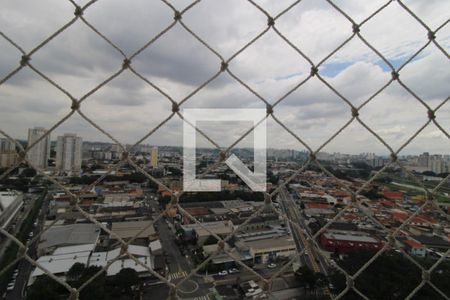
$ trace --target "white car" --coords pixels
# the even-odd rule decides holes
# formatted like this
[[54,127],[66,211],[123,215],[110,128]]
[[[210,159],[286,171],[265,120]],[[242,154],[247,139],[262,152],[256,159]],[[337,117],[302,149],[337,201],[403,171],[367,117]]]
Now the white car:
[[220,276],[224,276],[228,275],[228,272],[225,270],[223,270],[219,272],[218,275]]
[[278,266],[274,263],[270,263],[269,265],[268,263],[268,268],[271,269],[275,268]]
[[231,274],[235,273],[239,273],[240,272],[239,269],[235,268],[231,268],[228,272]]

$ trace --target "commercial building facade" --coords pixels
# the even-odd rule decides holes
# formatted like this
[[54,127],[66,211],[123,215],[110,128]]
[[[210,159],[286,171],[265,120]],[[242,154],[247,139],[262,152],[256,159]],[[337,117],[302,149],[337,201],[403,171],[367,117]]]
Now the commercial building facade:
[[372,249],[380,249],[383,247],[384,243],[376,238],[364,232],[356,231],[341,231],[333,230],[331,231],[326,231],[320,235],[320,240],[321,246],[326,250],[332,252],[348,252],[357,250]]

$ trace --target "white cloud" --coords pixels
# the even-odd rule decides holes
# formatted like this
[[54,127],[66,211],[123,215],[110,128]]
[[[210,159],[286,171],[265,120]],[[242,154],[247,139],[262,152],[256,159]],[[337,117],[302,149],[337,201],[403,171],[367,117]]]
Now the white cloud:
[[[122,56],[79,21],[32,56],[32,63],[75,96],[79,98],[120,68]],[[165,97],[129,72],[126,71],[82,103],[82,110],[121,141],[128,143],[134,142],[170,114],[171,104]],[[220,69],[220,60],[178,25],[133,60],[133,67],[166,92],[178,102]],[[272,103],[301,82],[310,73],[310,65],[271,30],[230,62],[230,69],[252,88]],[[49,127],[70,111],[70,100],[31,71],[25,69],[0,87],[0,127],[12,136],[25,139],[27,128],[35,126]],[[183,15],[183,21],[226,59],[252,39],[268,25],[266,16],[246,1],[212,1],[204,0]],[[350,107],[315,77],[275,107],[275,115],[315,149],[351,118]],[[173,21],[173,11],[160,1],[111,1],[97,2],[84,13],[85,18],[129,55],[135,51]],[[276,21],[276,27],[316,63],[320,61],[352,34],[351,23],[324,1],[305,0]],[[354,39],[323,64],[320,69],[322,76],[354,105],[360,105],[392,77],[377,55],[358,39]],[[73,6],[67,1],[47,0],[37,3],[21,0],[1,3],[0,24],[2,31],[28,51],[73,17]],[[426,109],[396,82],[360,110],[361,119],[395,147],[399,147],[427,120]],[[427,42],[426,30],[394,1],[384,10],[361,27],[361,34],[397,67]],[[448,59],[433,44],[400,72],[400,79],[434,108],[450,95],[450,71]],[[258,107],[265,108],[265,104],[224,72],[214,81],[185,103],[184,107]],[[358,152],[386,152],[385,148],[360,125],[352,124],[338,139],[326,147],[325,151]],[[433,30],[449,18],[450,4],[445,1],[433,1],[424,6],[423,1],[412,1],[407,3]],[[344,11],[360,23],[385,1],[337,1]],[[146,142],[158,144],[181,144],[181,121],[173,119]],[[56,131],[77,132],[87,140],[108,140],[77,115]],[[297,141],[270,120],[268,142],[271,147],[301,148]],[[21,54],[1,38],[0,76],[4,76],[18,64]],[[428,142],[440,136],[436,130],[418,136],[418,143],[407,151],[450,152],[442,144]],[[273,17],[294,1],[265,1],[258,1]],[[447,51],[450,47],[450,24],[437,33],[437,40]],[[436,112],[438,121],[448,130],[450,122],[449,103]],[[172,1],[179,11],[188,4],[185,0]]]

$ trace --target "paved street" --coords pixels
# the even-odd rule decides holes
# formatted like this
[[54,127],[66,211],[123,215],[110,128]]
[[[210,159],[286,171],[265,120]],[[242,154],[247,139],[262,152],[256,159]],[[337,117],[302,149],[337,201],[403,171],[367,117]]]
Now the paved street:
[[[180,282],[191,272],[192,268],[188,260],[180,251],[175,241],[175,237],[171,230],[167,221],[163,218],[156,222],[157,228],[164,252],[166,255],[166,260],[168,267],[168,279],[175,284]],[[203,277],[196,274],[184,282],[180,287],[177,294],[183,299],[191,299],[205,297],[209,292],[209,290],[212,286],[211,282],[206,284]],[[150,287],[148,296],[155,287]],[[164,288],[159,287],[160,292],[164,293]],[[144,293],[144,299],[156,299],[152,297],[146,298]]]
[[[33,195],[28,197],[26,196],[24,197],[23,212],[21,208],[16,216],[10,221],[8,226],[7,227],[7,228],[15,224],[13,230],[9,231],[12,235],[17,236],[23,221],[25,220],[29,213],[32,207],[32,200],[35,195]],[[8,239],[2,235],[1,234],[0,251],[0,257],[3,257],[4,252],[11,242],[12,241]]]
[[[280,204],[283,210],[287,217],[295,223],[300,225],[301,228],[294,226],[290,223],[289,224],[290,229],[295,242],[296,243],[297,251],[301,251],[302,249],[306,247],[306,250],[302,258],[301,264],[305,264],[314,272],[319,272],[325,274],[327,274],[326,264],[320,254],[316,252],[315,248],[308,244],[304,231],[309,232],[308,228],[304,221],[303,217],[301,215],[297,206],[293,200],[291,195],[284,186],[280,191],[279,196]],[[328,288],[324,288],[323,291],[326,294],[330,294]]]
[[[17,300],[22,299],[26,288],[29,276],[32,270],[32,265],[26,260],[22,259],[19,263],[17,269],[18,267],[19,272],[17,276],[15,285],[13,290],[8,292],[5,299],[8,300]],[[47,211],[49,203],[47,196],[44,201],[41,209],[39,212],[37,219],[38,222],[36,227],[34,227],[32,231],[35,238],[42,229],[44,224],[45,219],[45,215]],[[28,245],[28,255],[33,258],[36,258],[36,254],[37,240],[33,243]],[[30,240],[33,241],[33,239]]]

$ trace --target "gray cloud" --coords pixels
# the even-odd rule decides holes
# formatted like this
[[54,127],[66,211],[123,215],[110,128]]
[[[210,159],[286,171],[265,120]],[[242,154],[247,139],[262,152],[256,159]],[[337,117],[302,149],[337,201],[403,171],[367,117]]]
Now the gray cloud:
[[[122,56],[82,23],[78,22],[32,56],[31,62],[40,70],[79,98],[119,69],[122,63]],[[128,143],[134,142],[170,114],[171,104],[161,94],[127,70],[83,102],[82,110],[121,141]],[[132,61],[133,67],[179,102],[218,70],[220,61],[178,24]],[[235,58],[229,68],[245,82],[272,103],[309,75],[310,65],[270,30],[266,35]],[[24,138],[28,127],[39,126],[49,127],[70,110],[70,100],[31,71],[25,69],[0,87],[0,127],[13,136]],[[202,1],[183,16],[183,21],[226,59],[266,27],[267,17],[246,1]],[[122,1],[98,1],[84,13],[85,18],[129,55],[138,49],[173,21],[173,12],[161,2],[140,0],[132,4]],[[294,92],[275,108],[275,114],[290,128],[314,147],[318,147],[351,117],[349,107],[322,83],[316,77]],[[351,34],[351,24],[327,3],[306,0],[276,21],[277,28],[317,63]],[[325,62],[322,76],[355,105],[359,105],[391,78],[390,72],[380,66],[380,58],[360,41],[354,40]],[[22,0],[3,3],[0,15],[0,29],[28,51],[73,17],[73,6],[67,1],[47,0],[37,3]],[[397,147],[426,121],[426,110],[398,84],[394,84],[361,110],[361,118],[390,143]],[[397,64],[407,59],[426,42],[426,31],[395,2],[361,28],[362,35],[390,60]],[[450,75],[449,60],[431,44],[420,56],[401,71],[400,79],[434,108],[450,94],[449,85]],[[224,73],[186,102],[181,108],[266,108],[262,102],[228,75]],[[383,146],[361,126],[353,123],[336,141],[327,146],[326,151],[357,152],[385,152]],[[412,1],[407,4],[434,29],[448,18],[449,4],[443,0],[424,5],[422,1]],[[145,142],[157,144],[181,144],[182,122],[176,117]],[[108,140],[79,116],[74,116],[54,133],[77,132],[87,140]],[[293,138],[269,120],[268,127],[268,146],[302,148]],[[378,8],[384,1],[368,3],[352,2],[339,3],[346,12],[360,22]],[[406,150],[414,152],[425,150],[443,152],[446,148],[435,142],[441,138],[435,128],[418,136],[419,142]],[[21,54],[1,39],[0,76],[17,67]],[[283,10],[291,1],[258,1],[273,16]],[[448,104],[437,111],[437,119],[449,131],[450,115]],[[450,33],[448,24],[437,35],[443,47],[450,48]],[[185,0],[172,2],[180,10],[187,5]],[[326,76],[331,68],[336,74]]]

